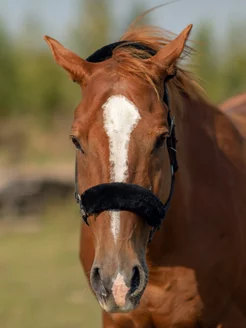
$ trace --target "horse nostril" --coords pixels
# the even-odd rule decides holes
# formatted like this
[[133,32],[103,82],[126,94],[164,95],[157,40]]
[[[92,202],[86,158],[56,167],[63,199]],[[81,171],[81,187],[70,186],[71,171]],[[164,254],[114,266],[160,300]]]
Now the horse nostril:
[[107,293],[102,280],[100,272],[100,268],[98,267],[94,267],[91,274],[91,282],[93,290],[102,296],[105,297],[107,296]]
[[140,271],[138,266],[134,266],[133,268],[133,272],[131,280],[131,287],[130,292],[133,293],[139,288],[140,284]]
[[98,267],[94,267],[93,270],[92,275],[92,279],[98,281],[96,280],[100,280],[101,279],[100,274],[100,269]]
[[91,280],[94,286],[97,287],[97,286],[101,281],[100,271],[99,267],[94,267],[91,273]]

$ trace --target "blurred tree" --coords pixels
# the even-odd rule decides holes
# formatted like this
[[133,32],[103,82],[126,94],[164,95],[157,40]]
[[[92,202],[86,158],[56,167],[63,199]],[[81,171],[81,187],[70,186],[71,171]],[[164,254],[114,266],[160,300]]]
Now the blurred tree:
[[[0,160],[2,156],[5,160],[8,153],[16,153],[18,157],[12,156],[12,160],[16,162],[22,150],[24,160],[26,153],[37,154],[37,139],[31,141],[39,129],[40,134],[47,135],[55,130],[55,126],[59,125],[55,133],[65,126],[69,126],[72,119],[72,114],[81,97],[80,88],[69,81],[64,71],[55,64],[51,54],[44,42],[40,45],[42,37],[42,23],[31,14],[27,14],[24,24],[16,35],[11,35],[6,29],[4,23],[0,21],[0,143],[1,147]],[[196,75],[202,79],[202,83],[210,98],[217,103],[235,94],[246,91],[246,40],[244,23],[233,22],[226,34],[226,40],[225,45],[214,36],[214,27],[204,21],[195,37],[195,47],[199,53],[191,59]],[[85,58],[98,48],[110,42],[117,40],[136,16],[145,11],[139,1],[133,1],[128,14],[123,18],[123,13],[118,13],[114,0],[84,0],[77,3],[77,16],[73,21],[69,38],[64,44]],[[151,16],[147,15],[138,23],[147,25]],[[27,151],[28,146],[33,149]],[[35,131],[32,136],[30,131]]]
[[246,92],[246,37],[245,32],[246,26],[244,22],[232,22],[229,30],[228,35],[222,56],[223,56],[224,60],[222,60],[222,72],[221,77],[223,85],[223,94],[224,98],[228,96],[234,95],[242,92]]
[[[146,10],[146,8],[142,6],[144,5],[137,2],[133,2],[132,5],[132,7],[126,20],[125,26],[126,26],[124,31],[123,32],[136,20],[136,18],[143,14]],[[150,19],[148,14],[144,16],[137,22],[137,25],[147,25],[150,23]]]
[[197,52],[192,59],[192,62],[194,59],[195,74],[201,79],[201,83],[209,95],[212,99],[216,99],[218,94],[220,92],[218,84],[216,88],[215,90],[214,86],[218,83],[219,77],[219,70],[218,55],[216,45],[213,34],[214,29],[212,25],[206,22],[202,23],[200,28],[195,36],[195,49]]
[[[13,39],[8,34],[3,25],[0,26],[0,116],[21,115],[30,115],[36,117],[37,121],[42,120],[47,124],[58,111],[60,116],[71,114],[71,109],[74,109],[80,97],[80,91],[67,79],[63,70],[54,64],[53,58],[47,48],[40,47],[40,40],[42,36],[42,22],[31,13],[27,13],[22,26]],[[119,26],[114,18],[114,9],[112,0],[77,1],[77,16],[74,20],[74,27],[70,37],[66,45],[83,57],[86,57],[100,47],[112,41],[115,29],[114,26]],[[145,10],[137,3],[133,3],[128,24],[135,16]]]
[[110,39],[110,34],[113,27],[112,6],[112,1],[108,0],[92,0],[88,1],[78,1],[77,6],[78,7],[77,11],[78,15],[75,19],[75,23],[72,41],[72,44],[76,52],[85,59],[88,56],[96,50],[101,47],[108,43]]
[[[137,16],[144,12],[144,6],[138,2],[133,1],[127,17],[124,21],[124,27],[122,30],[120,22],[118,22],[114,11],[115,11],[113,0],[101,0],[100,2],[97,0],[92,0],[90,1],[78,1],[78,11],[77,9],[78,16],[75,22],[75,24],[72,41],[73,42],[72,47],[84,58],[85,58],[99,48],[111,42],[117,41],[127,28]],[[142,24],[149,22],[146,16],[139,22]]]
[[18,64],[12,41],[2,22],[0,22],[0,116],[9,116],[13,112],[16,107],[17,103],[17,99],[19,99],[19,91],[17,86],[18,84],[18,78],[16,72]]
[[[43,120],[47,122],[52,121],[52,117],[64,117],[71,116],[71,112],[78,102],[80,97],[80,90],[73,85],[66,77],[64,71],[56,66],[50,53],[46,47],[41,47],[35,42],[43,37],[40,32],[42,23],[28,13],[24,25],[15,38],[10,36],[3,23],[0,22],[0,116],[5,117],[23,115],[35,116],[37,121]],[[245,24],[239,24],[234,22],[227,34],[227,41],[224,48],[221,42],[215,39],[212,26],[204,22],[195,37],[197,41],[195,47],[198,51],[198,55],[192,58],[195,64],[194,72],[204,81],[204,86],[212,100],[219,102],[232,95],[246,90],[246,47],[242,41],[246,39],[244,34]],[[78,1],[77,16],[74,21],[71,36],[66,45],[83,57],[86,57],[98,48],[115,40],[114,34],[120,26],[116,18],[112,0],[92,1]],[[133,2],[125,27],[117,37],[117,39],[133,19],[145,10],[138,2]],[[148,15],[140,23],[148,23]]]
[[246,92],[246,43],[241,42],[246,39],[244,32],[245,30],[245,25],[236,23],[230,26],[225,45],[220,41],[214,39],[214,27],[205,22],[203,22],[195,37],[196,43],[196,50],[198,50],[198,54],[192,58],[195,62],[194,71],[198,77],[202,80],[202,84],[207,92],[210,98],[217,103],[221,102],[225,99],[242,92]]

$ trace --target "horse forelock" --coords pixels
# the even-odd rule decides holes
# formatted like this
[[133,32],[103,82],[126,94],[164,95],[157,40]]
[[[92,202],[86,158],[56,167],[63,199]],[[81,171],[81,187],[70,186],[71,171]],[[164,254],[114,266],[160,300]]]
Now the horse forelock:
[[[134,45],[125,47],[124,48],[124,43],[116,48],[113,52],[112,58],[115,63],[114,67],[117,74],[126,78],[129,77],[138,77],[141,82],[149,84],[154,88],[158,96],[163,92],[163,89],[154,67],[146,64],[142,59],[146,59],[152,57],[147,50],[137,49]],[[196,99],[205,100],[205,93],[202,87],[201,87],[197,78],[192,72],[181,67],[183,61],[191,56],[194,52],[193,48],[186,45],[181,57],[175,65],[176,72],[174,77],[169,81],[167,83],[168,87],[179,97],[180,91],[183,92],[191,98]],[[163,29],[153,26],[147,26],[135,27],[131,26],[123,35],[120,40],[121,41],[137,42],[146,46],[157,52],[170,43],[175,35],[175,34]]]

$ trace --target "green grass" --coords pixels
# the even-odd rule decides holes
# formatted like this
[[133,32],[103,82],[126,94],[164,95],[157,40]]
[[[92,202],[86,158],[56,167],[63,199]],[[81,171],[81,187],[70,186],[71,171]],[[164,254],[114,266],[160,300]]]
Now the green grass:
[[49,209],[39,222],[1,223],[0,228],[0,328],[58,328],[100,327],[100,310],[89,288],[79,262],[78,253],[80,222],[79,214],[74,205],[63,205],[61,209]]

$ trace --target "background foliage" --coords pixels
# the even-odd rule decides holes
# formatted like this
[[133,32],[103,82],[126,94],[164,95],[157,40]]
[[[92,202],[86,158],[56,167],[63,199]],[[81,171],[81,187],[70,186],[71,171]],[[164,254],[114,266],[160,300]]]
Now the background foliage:
[[[42,22],[37,21],[27,15],[25,23],[16,35],[10,34],[3,22],[0,23],[0,164],[8,165],[8,163],[16,162],[16,149],[18,149],[18,162],[41,164],[45,161],[54,161],[62,157],[68,159],[72,154],[67,138],[72,118],[73,111],[80,99],[80,91],[78,86],[71,83],[64,71],[56,65],[40,33]],[[214,28],[210,23],[205,21],[198,29],[194,28],[192,36],[197,53],[191,58],[191,67],[201,82],[213,102],[218,103],[230,97],[246,90],[246,48],[245,23],[241,22],[232,22],[224,43],[214,37]],[[120,37],[115,35],[113,26],[118,25],[110,9],[110,1],[92,1],[78,2],[78,10],[70,33],[65,45],[85,58],[98,48]],[[59,145],[53,147],[52,155],[44,145],[50,141],[55,131],[56,139],[63,138],[64,147],[60,150]],[[132,16],[126,23],[126,27],[136,15],[145,10],[137,5],[131,11]]]
[[[53,161],[62,158],[71,158],[72,154],[67,138],[72,118],[73,110],[80,100],[80,91],[78,86],[73,84],[62,70],[55,64],[48,48],[43,40],[40,32],[42,23],[27,15],[25,22],[16,35],[10,34],[3,21],[0,24],[0,163],[6,164],[16,162],[41,163],[45,161]],[[197,53],[191,58],[191,65],[193,70],[198,77],[213,102],[218,103],[234,95],[246,90],[246,48],[245,23],[232,22],[224,43],[214,37],[214,27],[206,21],[201,24],[199,29],[194,28],[192,36]],[[78,2],[78,10],[65,45],[85,58],[95,50],[101,46],[120,37],[115,35],[114,28],[117,24],[110,8],[110,1],[88,1]],[[54,146],[51,155],[44,145],[51,141],[53,135],[63,139],[64,147]],[[132,9],[127,26],[135,16],[145,9],[136,4]],[[16,150],[18,148],[18,156],[16,159]]]
[[[52,57],[44,42],[40,42],[42,37],[39,32],[38,24],[27,17],[26,23],[16,36],[10,35],[4,24],[0,22],[0,119],[29,115],[40,121],[49,121],[56,115],[70,115],[80,95],[77,88],[69,82],[64,73],[55,65]],[[204,22],[198,30],[196,28],[192,36],[193,40],[197,41],[194,46],[198,53],[192,60],[195,73],[204,81],[208,94],[213,101],[218,102],[245,90],[246,84],[246,48],[245,23],[232,23],[225,45],[213,37],[213,27],[208,22]],[[112,27],[115,23],[108,10],[109,2],[103,1],[98,3],[91,1],[84,4],[82,17],[78,14],[77,21],[71,29],[71,34],[66,44],[84,58],[101,46],[105,45],[112,36]],[[132,14],[132,18],[141,9],[137,8]],[[27,39],[27,28],[29,31]]]

